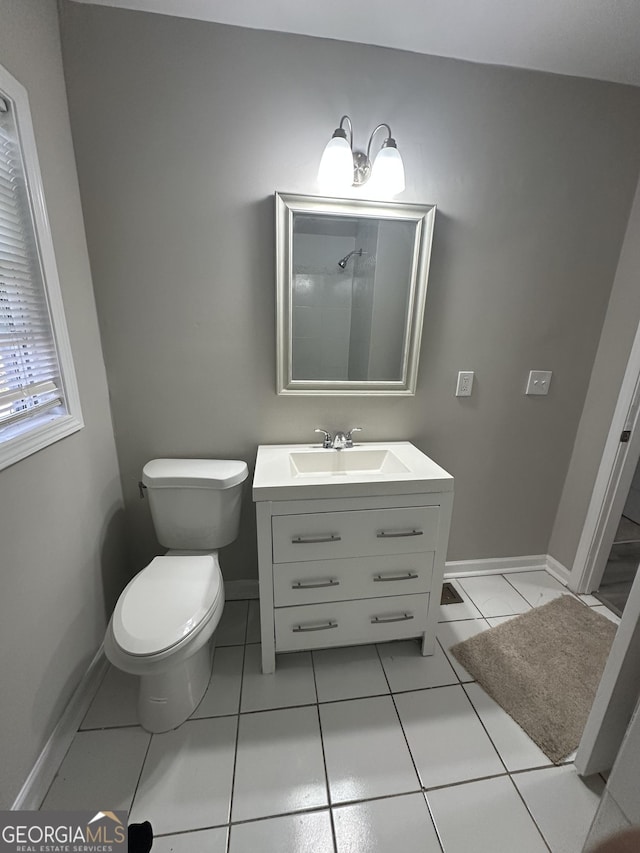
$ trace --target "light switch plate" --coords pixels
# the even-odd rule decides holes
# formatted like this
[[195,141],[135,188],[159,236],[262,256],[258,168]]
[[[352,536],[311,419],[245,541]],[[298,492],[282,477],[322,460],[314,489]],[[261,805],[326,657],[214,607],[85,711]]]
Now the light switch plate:
[[544,395],[548,394],[550,384],[552,376],[552,371],[531,370],[529,376],[525,393],[528,395]]

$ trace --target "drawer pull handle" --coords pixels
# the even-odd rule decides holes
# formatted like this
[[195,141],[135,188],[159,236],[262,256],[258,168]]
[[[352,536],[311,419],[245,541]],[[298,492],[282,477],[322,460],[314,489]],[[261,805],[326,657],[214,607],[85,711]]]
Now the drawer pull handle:
[[338,623],[334,621],[328,621],[324,623],[309,625],[297,625],[291,628],[293,633],[300,633],[318,631],[333,629],[338,627]]
[[313,589],[329,587],[334,587],[340,585],[340,581],[334,578],[330,578],[322,581],[309,581],[311,582],[296,581],[291,584],[291,588],[296,590]]
[[422,530],[413,529],[409,531],[388,532],[386,531],[380,531],[376,533],[377,538],[401,538],[405,537],[420,536],[424,534]]
[[400,615],[390,616],[375,616],[370,619],[372,624],[383,624],[388,623],[408,621],[414,619],[414,614],[406,612]]
[[341,541],[341,535],[333,534],[314,537],[316,536],[297,536],[292,538],[291,543],[294,544],[310,544],[334,542]]
[[403,581],[407,580],[416,579],[420,576],[418,573],[409,571],[403,574],[387,575],[381,575],[381,574],[374,576],[373,581],[376,582],[384,582]]

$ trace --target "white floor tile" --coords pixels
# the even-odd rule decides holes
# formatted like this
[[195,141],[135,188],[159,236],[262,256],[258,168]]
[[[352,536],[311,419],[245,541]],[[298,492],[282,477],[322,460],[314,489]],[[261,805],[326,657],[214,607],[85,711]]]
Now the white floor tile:
[[437,638],[457,676],[462,682],[473,681],[474,679],[449,651],[450,647],[466,640],[489,628],[488,622],[482,619],[440,623],[437,630]]
[[249,601],[248,608],[248,615],[246,641],[249,644],[260,643],[261,641],[260,607],[259,600],[253,599]]
[[274,709],[316,703],[316,694],[311,655],[310,651],[279,655],[275,674],[263,675],[261,667],[261,645],[255,644],[246,647],[242,692],[241,708],[243,712]]
[[203,853],[226,853],[228,830],[227,826],[215,829],[196,831],[159,837],[155,837],[153,843],[153,853],[195,853],[199,851]]
[[599,613],[604,616],[611,621],[618,625],[620,624],[620,618],[605,606],[600,604],[591,608],[591,609]]
[[[139,727],[81,732],[77,733],[42,805],[42,810],[79,810],[97,808],[112,810],[129,809],[134,795],[151,736]],[[96,803],[105,804],[96,807]]]
[[589,606],[596,606],[601,605],[602,602],[593,595],[589,594],[579,594],[579,598],[586,604]]
[[458,679],[438,642],[433,655],[422,656],[420,642],[412,640],[380,644],[378,648],[383,667],[390,685],[392,692],[396,692],[449,685],[458,683]]
[[468,619],[475,619],[481,617],[482,615],[462,589],[457,580],[447,579],[463,598],[463,602],[455,604],[444,605],[440,605],[438,620],[439,622],[463,620]]
[[507,776],[488,779],[428,792],[427,797],[445,853],[521,853],[548,853],[548,849],[512,783]]
[[389,693],[389,688],[375,645],[368,645],[313,651],[313,658],[318,699],[322,702],[365,697]]
[[215,649],[211,680],[204,697],[192,715],[194,719],[220,716],[238,713],[239,709],[244,655],[244,648],[240,646],[230,646]]
[[331,802],[338,803],[418,790],[420,786],[391,697],[384,696],[320,705],[321,725]]
[[531,605],[535,607],[540,606],[562,595],[571,595],[570,591],[561,583],[543,570],[533,570],[535,571],[505,574],[505,578],[527,601]]
[[509,615],[511,616],[491,617],[486,618],[486,621],[489,623],[490,627],[495,627],[506,622],[507,622],[516,617],[515,615]]
[[464,684],[465,690],[499,754],[507,768],[510,772],[531,768],[548,766],[552,763],[516,722],[476,683]]
[[240,719],[232,816],[234,822],[327,806],[328,802],[317,707],[300,707],[242,715]]
[[429,788],[504,773],[505,769],[461,686],[453,686],[396,695],[395,700],[406,737],[424,787]]
[[336,807],[333,811],[338,853],[414,853],[441,853],[441,848],[423,794],[417,793],[351,805]]
[[489,575],[487,576],[470,577],[459,581],[462,588],[485,617],[491,617],[518,614],[525,612],[531,608],[529,604],[501,575]]
[[130,822],[150,821],[156,833],[165,834],[226,824],[229,818],[237,717],[218,718],[188,721],[175,730],[153,736],[130,816]]
[[95,729],[122,726],[134,726],[138,724],[137,703],[140,679],[136,676],[125,673],[111,665],[87,712],[80,728],[85,729]]
[[581,853],[590,827],[597,809],[604,784],[598,776],[592,777],[587,785],[577,774],[574,767],[570,766],[554,767],[515,775],[513,779],[553,853]]
[[244,600],[233,600],[225,602],[223,613],[220,622],[216,628],[215,637],[216,646],[243,645],[245,641],[248,612],[248,601]]
[[334,849],[329,809],[324,811],[278,817],[248,823],[232,825],[231,831],[229,853],[295,853],[334,853]]

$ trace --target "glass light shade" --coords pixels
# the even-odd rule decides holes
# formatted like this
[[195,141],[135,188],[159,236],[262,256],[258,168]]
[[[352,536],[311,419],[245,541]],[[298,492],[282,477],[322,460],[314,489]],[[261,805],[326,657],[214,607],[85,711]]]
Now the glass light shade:
[[403,162],[397,147],[387,145],[380,150],[375,158],[372,168],[371,181],[375,186],[376,191],[394,195],[401,193],[405,188],[405,175]]
[[350,145],[344,137],[334,136],[325,147],[319,167],[318,182],[323,189],[332,191],[349,189],[352,185],[354,172],[353,156]]

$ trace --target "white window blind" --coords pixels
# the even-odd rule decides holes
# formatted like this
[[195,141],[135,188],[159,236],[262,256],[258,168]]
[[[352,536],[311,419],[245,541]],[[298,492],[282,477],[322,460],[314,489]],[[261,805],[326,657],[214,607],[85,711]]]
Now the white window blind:
[[62,383],[42,274],[34,234],[14,111],[10,102],[0,95],[0,428],[63,404]]
[[0,469],[82,428],[79,398],[67,332],[51,235],[47,215],[27,94],[19,82],[0,65]]

